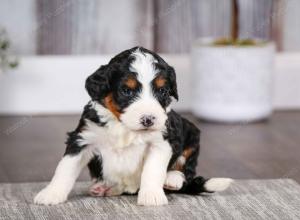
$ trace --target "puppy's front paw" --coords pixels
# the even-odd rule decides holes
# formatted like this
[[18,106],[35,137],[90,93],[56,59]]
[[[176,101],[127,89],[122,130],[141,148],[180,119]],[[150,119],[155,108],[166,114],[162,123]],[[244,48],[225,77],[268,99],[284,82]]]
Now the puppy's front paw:
[[49,205],[53,205],[61,203],[66,201],[67,200],[67,196],[66,194],[61,192],[57,190],[56,190],[46,187],[38,193],[34,199],[34,203],[37,204]]
[[156,206],[169,204],[166,196],[162,188],[157,188],[159,189],[141,189],[138,194],[138,205],[151,206]]

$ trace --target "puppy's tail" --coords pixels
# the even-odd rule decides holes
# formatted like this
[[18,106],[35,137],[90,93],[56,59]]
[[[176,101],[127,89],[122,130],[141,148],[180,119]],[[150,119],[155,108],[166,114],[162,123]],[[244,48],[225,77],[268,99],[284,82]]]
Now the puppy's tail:
[[206,179],[200,176],[196,177],[189,182],[185,182],[183,186],[179,191],[179,193],[190,194],[194,195],[197,194],[205,192],[211,193],[215,192],[222,191],[228,188],[229,186],[233,181],[233,179],[227,178],[214,178]]

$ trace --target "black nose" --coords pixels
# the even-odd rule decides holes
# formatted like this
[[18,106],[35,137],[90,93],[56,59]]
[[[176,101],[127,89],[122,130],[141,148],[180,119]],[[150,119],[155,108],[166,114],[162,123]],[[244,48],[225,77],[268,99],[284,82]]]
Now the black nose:
[[153,125],[154,123],[155,117],[151,115],[146,115],[142,117],[141,120],[141,124],[145,127],[149,127]]

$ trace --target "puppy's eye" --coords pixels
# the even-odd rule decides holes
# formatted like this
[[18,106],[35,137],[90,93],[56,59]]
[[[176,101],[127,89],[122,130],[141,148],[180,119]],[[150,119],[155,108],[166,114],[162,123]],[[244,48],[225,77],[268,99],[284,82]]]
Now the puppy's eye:
[[159,94],[163,97],[165,97],[169,96],[169,90],[166,88],[162,87],[158,89]]
[[133,96],[134,92],[132,89],[125,87],[124,88],[123,87],[121,91],[123,95],[129,97]]

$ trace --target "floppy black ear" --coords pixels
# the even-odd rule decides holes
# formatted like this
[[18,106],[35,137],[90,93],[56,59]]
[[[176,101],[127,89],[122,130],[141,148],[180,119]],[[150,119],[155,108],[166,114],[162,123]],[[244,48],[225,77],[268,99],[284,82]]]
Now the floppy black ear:
[[178,99],[178,94],[177,89],[176,76],[174,68],[169,66],[168,71],[169,75],[168,73],[169,77],[171,90],[170,93],[171,97],[172,95],[177,101]]
[[110,74],[108,70],[109,69],[107,65],[103,65],[94,73],[87,78],[86,80],[85,87],[92,100],[94,100],[102,102],[103,98],[108,94],[110,90],[109,75]]

